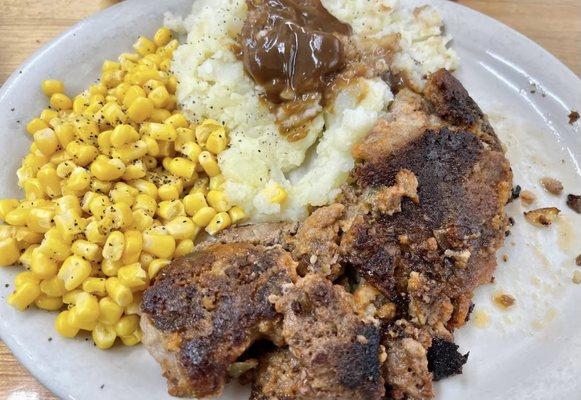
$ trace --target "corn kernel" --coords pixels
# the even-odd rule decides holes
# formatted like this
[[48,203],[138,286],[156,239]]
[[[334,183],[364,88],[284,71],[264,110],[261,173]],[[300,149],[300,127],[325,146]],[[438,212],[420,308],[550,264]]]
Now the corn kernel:
[[122,336],[121,339],[122,343],[126,346],[133,346],[141,342],[143,334],[140,328],[137,328],[131,335],[127,336]]
[[144,121],[150,117],[154,109],[154,103],[150,98],[139,97],[133,101],[131,105],[127,110],[127,114],[131,120],[135,122],[140,123]]
[[139,231],[142,232],[150,228],[153,224],[154,219],[143,210],[135,210],[133,213],[133,227]]
[[120,282],[127,287],[131,289],[142,287],[147,283],[147,276],[146,272],[142,269],[140,263],[136,262],[122,267],[118,270],[117,276]]
[[46,122],[39,118],[34,118],[27,124],[26,128],[28,133],[32,135],[38,131],[48,128],[48,124]]
[[121,260],[123,254],[125,243],[125,238],[122,232],[114,231],[109,235],[103,248],[102,254],[104,259],[112,261],[117,261]]
[[0,220],[5,220],[7,214],[12,211],[18,207],[20,203],[18,200],[14,199],[1,199],[0,202]]
[[96,147],[92,145],[86,144],[76,141],[71,141],[66,147],[66,152],[71,156],[73,160],[78,166],[83,167],[91,163],[99,155],[99,151]]
[[[148,95],[148,99],[150,99],[152,103],[155,108],[164,108],[168,103],[170,95],[165,86],[159,86],[151,91]],[[156,82],[158,81],[153,81]]]
[[122,336],[128,336],[132,334],[139,326],[139,315],[125,315],[116,323],[115,328],[117,335]]
[[[180,240],[177,245],[174,254],[174,259],[182,257],[193,252],[194,250],[194,241],[191,239],[183,239],[185,240]],[[198,228],[198,232],[199,230],[201,228]]]
[[54,277],[57,273],[59,269],[59,264],[50,258],[37,247],[32,253],[31,266],[31,271],[37,276],[42,279],[48,279]]
[[178,200],[172,200],[170,201],[164,201],[160,202],[157,211],[157,215],[166,220],[171,220],[179,216],[185,215],[185,210],[184,206],[182,202]]
[[70,249],[68,243],[61,238],[52,236],[47,237],[45,233],[45,237],[41,244],[39,248],[43,253],[54,260],[59,261],[64,261],[70,254]]
[[47,164],[41,168],[37,175],[37,179],[38,179],[44,191],[50,198],[54,198],[60,196],[62,193],[61,185],[61,181],[58,175],[55,167],[51,164]]
[[229,214],[225,212],[221,212],[216,214],[207,226],[206,230],[210,235],[214,235],[220,231],[225,229],[231,225],[231,220]]
[[[175,129],[180,128],[186,128],[190,125],[188,121],[183,114],[179,113],[176,113],[171,116],[164,121],[164,124],[170,125],[174,127]],[[169,97],[168,100],[169,102]]]
[[115,87],[122,83],[123,79],[125,75],[125,72],[120,70],[114,70],[112,71],[106,71],[102,73],[101,78],[101,82],[106,88],[110,89]]
[[147,169],[143,161],[139,159],[140,160],[135,160],[126,166],[126,170],[122,178],[123,180],[128,181],[136,180],[145,177],[147,173]]
[[143,250],[159,258],[164,258],[169,259],[173,254],[175,250],[176,243],[174,238],[170,235],[158,234],[154,234],[150,232],[143,232]]
[[276,204],[281,204],[285,202],[287,198],[287,193],[284,188],[277,184],[274,184],[269,186],[262,190],[261,194],[271,203]]
[[42,309],[48,311],[56,311],[60,310],[63,306],[63,302],[61,297],[51,297],[41,293],[38,298],[34,301],[37,308]]
[[157,140],[170,141],[175,141],[177,137],[177,132],[175,128],[170,124],[151,123],[149,126],[149,135],[153,138]]
[[110,140],[112,147],[119,148],[126,144],[134,142],[140,138],[139,133],[130,125],[124,124],[120,124],[113,130],[110,136]]
[[175,153],[175,142],[172,141],[158,140],[159,152],[159,156],[164,157],[172,157]]
[[243,209],[237,206],[233,206],[228,212],[230,216],[232,224],[235,224],[245,219],[246,215]]
[[84,326],[91,324],[97,321],[99,316],[99,303],[97,297],[87,292],[82,291],[76,295],[75,300],[74,307],[70,309],[69,322],[74,326],[84,329]]
[[[174,158],[168,158],[164,159],[164,166],[166,169],[174,175],[182,178],[189,179],[193,177],[195,173],[196,167],[196,163],[192,161],[185,158],[179,157]],[[168,160],[167,163],[165,160]]]
[[162,185],[158,188],[158,195],[161,200],[167,201],[179,199],[182,191],[181,187],[176,184],[170,183]]
[[192,218],[194,223],[199,226],[202,227],[206,227],[213,219],[217,213],[216,210],[211,207],[202,207],[201,209],[196,212]]
[[228,201],[224,192],[216,190],[210,190],[207,195],[207,200],[209,205],[219,212],[224,212],[228,211],[231,207],[229,201]]
[[62,148],[66,148],[67,145],[74,140],[75,131],[73,125],[69,123],[64,123],[55,127],[55,133],[57,137]]
[[73,338],[78,334],[79,330],[78,328],[74,327],[69,324],[69,316],[70,310],[65,310],[60,313],[57,317],[55,321],[55,330],[61,335],[68,338]]
[[91,264],[80,257],[74,255],[65,259],[57,275],[64,283],[66,290],[72,290],[80,286],[84,280],[90,276],[91,272]]
[[127,265],[137,262],[143,248],[143,244],[142,233],[135,230],[125,231],[124,236],[125,240],[124,249],[122,257],[122,262]]
[[26,224],[28,215],[30,210],[23,208],[17,208],[8,212],[4,219],[6,223],[15,226],[22,226]]
[[143,36],[140,36],[136,42],[134,43],[133,47],[137,52],[139,55],[144,56],[155,52],[157,48],[156,44],[147,38]]
[[46,279],[40,282],[40,288],[41,292],[51,297],[57,297],[62,296],[66,293],[66,289],[62,280],[60,280],[56,275],[50,279]]
[[25,309],[36,300],[41,293],[40,289],[39,284],[31,281],[24,283],[19,287],[9,296],[7,300],[8,304],[21,311]]
[[50,104],[52,108],[57,110],[59,111],[68,110],[72,109],[72,101],[69,97],[62,93],[56,93],[50,96]]
[[155,34],[154,37],[154,43],[159,47],[167,45],[172,39],[172,34],[171,30],[165,27],[161,27],[163,28],[158,29]]
[[32,255],[34,251],[38,248],[38,245],[34,244],[36,245],[30,245],[20,256],[18,260],[19,263],[27,269],[30,269],[32,264]]
[[52,119],[58,118],[58,112],[50,109],[45,109],[41,112],[40,117],[40,118],[48,124],[50,124]]
[[192,239],[196,236],[200,229],[190,218],[181,216],[173,219],[165,225],[168,231],[174,238],[178,240],[187,239]]
[[106,279],[104,278],[93,277],[89,277],[82,283],[82,287],[83,291],[100,296],[105,296],[106,294],[105,283]]
[[106,282],[106,289],[109,297],[122,307],[129,305],[133,301],[133,296],[131,290],[120,282],[120,280],[116,277],[109,277]]
[[168,90],[171,94],[175,94],[177,90],[178,82],[177,84],[177,79],[175,76],[171,76],[168,80],[167,84],[167,88]]
[[97,323],[92,332],[92,338],[96,346],[100,349],[105,350],[111,348],[114,344],[117,336],[115,332],[115,327],[100,323]]
[[34,232],[41,233],[45,233],[53,227],[53,219],[55,214],[54,210],[42,208],[31,208],[27,216],[27,222],[26,226]]
[[125,172],[126,168],[124,163],[118,159],[110,159],[104,156],[99,156],[91,165],[90,169],[92,174],[98,179],[104,181],[111,181],[119,179]]
[[171,261],[164,259],[156,259],[152,261],[151,261],[148,267],[148,275],[149,279],[153,279],[163,268],[171,263]]
[[196,137],[197,142],[201,145],[205,145],[209,137],[212,132],[221,132],[225,135],[225,130],[223,126],[215,120],[207,119],[201,125],[197,126],[195,131]]
[[101,261],[102,257],[102,251],[99,245],[95,243],[85,240],[78,240],[72,243],[72,252],[76,255],[85,259],[92,262],[97,262]]
[[204,151],[199,155],[198,160],[204,171],[206,172],[209,177],[212,177],[220,174],[220,170],[217,162],[214,156],[208,151]]
[[123,265],[123,264],[120,260],[118,261],[113,261],[105,259],[103,259],[101,263],[101,270],[105,275],[110,277],[117,276],[118,271]]
[[17,243],[14,238],[8,238],[0,240],[0,266],[8,266],[12,265],[16,263],[20,257],[20,251]]
[[101,110],[102,114],[105,119],[110,125],[115,126],[120,123],[124,123],[127,121],[127,117],[121,108],[119,104],[115,103],[106,103]]
[[25,194],[25,199],[30,200],[45,199],[45,195],[44,191],[40,182],[37,178],[32,178],[25,181],[23,187]]
[[64,93],[65,88],[63,82],[59,80],[51,79],[46,79],[48,80],[44,80],[41,84],[41,88],[44,94],[49,97],[57,93]]
[[151,113],[150,118],[149,116],[151,122],[157,123],[161,123],[171,116],[171,112],[165,109],[154,109]]
[[99,316],[99,322],[103,323],[107,325],[112,325],[117,323],[123,314],[123,307],[120,306],[114,301],[109,297],[103,297],[99,302],[99,307],[100,311]]
[[206,146],[207,150],[216,155],[220,153],[225,150],[228,144],[228,140],[225,133],[223,129],[219,129],[221,130],[216,130],[211,133],[207,139]]

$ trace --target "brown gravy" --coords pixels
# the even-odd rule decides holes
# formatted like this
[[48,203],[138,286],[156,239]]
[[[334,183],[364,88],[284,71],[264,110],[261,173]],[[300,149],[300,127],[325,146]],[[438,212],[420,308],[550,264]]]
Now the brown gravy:
[[257,83],[264,87],[268,99],[275,104],[295,100],[308,93],[323,91],[329,77],[343,69],[345,65],[345,54],[342,42],[337,35],[351,35],[351,27],[339,21],[322,6],[319,0],[248,0],[249,14],[242,31],[241,43],[242,57],[246,71]]

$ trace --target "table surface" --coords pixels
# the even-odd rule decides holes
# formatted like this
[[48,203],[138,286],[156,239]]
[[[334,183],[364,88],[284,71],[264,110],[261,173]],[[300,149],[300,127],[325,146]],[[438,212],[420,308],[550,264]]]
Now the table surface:
[[[117,2],[117,0],[0,0],[0,85],[7,79],[9,75],[37,49],[78,21]],[[554,54],[577,74],[581,74],[581,2],[576,0],[459,0],[457,2],[471,7],[503,22],[529,37]],[[0,342],[0,399],[20,400],[27,399],[53,400],[57,399],[24,369],[2,342]]]

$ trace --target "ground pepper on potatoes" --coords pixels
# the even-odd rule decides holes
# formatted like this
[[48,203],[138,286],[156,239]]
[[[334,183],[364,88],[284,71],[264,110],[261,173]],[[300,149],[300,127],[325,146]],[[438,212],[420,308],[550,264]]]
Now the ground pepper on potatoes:
[[27,130],[34,140],[17,173],[19,185],[24,190],[25,200],[3,199],[0,203],[0,265],[22,264],[27,270],[16,276],[14,292],[8,297],[8,303],[21,311],[33,305],[46,311],[60,311],[55,322],[55,329],[65,337],[74,338],[81,330],[90,331],[97,347],[104,349],[112,347],[118,337],[127,347],[141,342],[138,311],[142,293],[159,271],[174,259],[191,252],[197,235],[203,228],[212,235],[245,218],[243,209],[231,205],[222,189],[224,181],[215,157],[228,146],[228,136],[224,127],[216,121],[206,120],[199,125],[192,125],[176,107],[177,79],[171,74],[171,60],[178,43],[168,28],[160,28],[152,40],[141,36],[134,45],[135,53],[122,54],[117,61],[104,61],[100,81],[72,99],[66,95],[63,82],[51,78],[42,82],[41,89],[49,99],[49,106],[27,124]]

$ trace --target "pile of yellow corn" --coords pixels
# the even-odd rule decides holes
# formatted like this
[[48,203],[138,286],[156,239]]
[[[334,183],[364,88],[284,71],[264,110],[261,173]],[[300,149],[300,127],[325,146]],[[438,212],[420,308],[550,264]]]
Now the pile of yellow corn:
[[192,125],[176,108],[176,79],[170,74],[170,61],[178,43],[166,27],[156,31],[153,41],[141,36],[134,46],[136,53],[122,54],[117,62],[105,61],[100,82],[72,99],[67,96],[62,82],[48,79],[42,83],[42,90],[50,99],[50,106],[28,124],[26,129],[35,139],[17,174],[25,195],[25,200],[8,199],[0,200],[0,219],[6,223],[0,226],[0,265],[22,264],[28,270],[17,275],[14,283],[15,289],[7,301],[21,311],[33,304],[42,310],[60,311],[55,322],[56,330],[65,337],[75,337],[80,330],[91,331],[95,344],[102,349],[111,347],[118,337],[128,347],[141,341],[138,311],[141,293],[157,273],[173,259],[192,252],[196,236],[202,228],[211,235],[245,218],[243,210],[231,206],[221,189],[224,182],[215,157],[228,146],[225,128],[215,121],[207,120],[198,126]]

